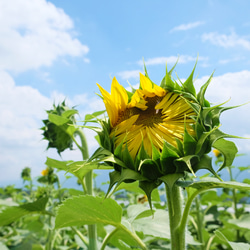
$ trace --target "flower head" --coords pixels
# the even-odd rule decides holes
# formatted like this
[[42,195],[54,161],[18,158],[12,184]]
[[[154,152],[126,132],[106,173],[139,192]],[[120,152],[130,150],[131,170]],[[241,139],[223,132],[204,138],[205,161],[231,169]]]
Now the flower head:
[[[109,119],[98,120],[103,129],[96,129],[99,136],[101,146],[88,161],[103,161],[114,167],[114,171],[110,175],[110,187],[108,193],[114,185],[124,182],[139,181],[139,186],[144,190],[150,201],[150,197],[152,190],[164,182],[168,185],[175,183],[179,178],[184,176],[185,172],[190,172],[194,175],[200,169],[206,169],[219,178],[212,166],[212,158],[206,154],[211,151],[212,147],[220,151],[225,159],[219,170],[231,165],[237,150],[233,142],[223,139],[227,137],[234,137],[223,133],[219,129],[220,124],[219,117],[222,112],[233,107],[225,108],[220,105],[211,107],[209,102],[205,98],[205,92],[213,76],[208,79],[197,94],[193,84],[194,68],[187,80],[180,84],[172,78],[171,74],[173,70],[167,71],[160,85],[154,84],[149,77],[145,67],[145,75],[140,74],[140,84],[139,88],[130,92],[124,89],[114,77],[111,86],[111,94],[98,84]],[[174,176],[171,181],[169,176]]]
[[165,89],[151,82],[149,78],[141,74],[140,75],[140,88],[135,91],[130,100],[126,91],[117,81],[114,77],[111,87],[111,95],[99,85],[110,121],[111,125],[110,137],[114,139],[115,149],[121,144],[124,150],[126,146],[133,160],[135,158],[143,146],[149,156],[152,157],[152,144],[160,153],[163,149],[164,143],[167,142],[177,148],[177,139],[183,142],[184,132],[185,128],[188,133],[194,135],[195,132],[192,126],[195,122],[194,118],[196,115],[192,107],[185,98],[184,98],[179,94],[165,90]]
[[43,176],[47,176],[49,173],[49,169],[45,169],[41,171],[41,175]]

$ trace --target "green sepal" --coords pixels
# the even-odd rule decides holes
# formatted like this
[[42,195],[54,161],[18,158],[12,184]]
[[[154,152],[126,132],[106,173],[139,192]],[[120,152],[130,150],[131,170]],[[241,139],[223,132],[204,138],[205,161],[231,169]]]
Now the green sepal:
[[185,125],[184,134],[183,141],[183,145],[184,155],[193,155],[195,153],[195,149],[197,142],[194,137],[189,134],[186,128],[186,127]]
[[175,140],[177,144],[177,148],[179,152],[179,155],[182,156],[184,155],[184,148],[183,143],[180,139],[176,138],[175,139]]
[[[216,107],[212,109],[211,112],[212,118],[212,122],[213,126],[218,126],[220,122],[219,120],[221,113],[227,110],[233,109],[244,105],[246,104],[244,104],[240,105],[227,107],[220,107],[220,105],[218,106],[214,106]],[[227,102],[226,100],[225,104]],[[225,103],[221,104],[222,105]]]
[[144,147],[144,144],[142,140],[140,149],[135,159],[135,166],[137,169],[137,171],[140,165],[142,160],[145,159],[151,159],[151,158],[147,153]]
[[195,64],[195,65],[191,73],[184,83],[182,84],[184,89],[187,93],[189,93],[195,97],[196,97],[196,92],[195,88],[193,84],[193,78],[194,72],[197,64],[197,60]]
[[[123,182],[128,183],[136,181],[141,181],[148,180],[140,174],[140,173],[127,168],[121,168],[121,172],[115,170],[115,171],[109,173],[110,179],[110,184],[107,192],[106,197],[109,196],[116,191],[116,188]],[[111,194],[110,192],[112,188],[113,188],[116,183],[116,187],[113,190]]]
[[127,167],[133,170],[135,170],[134,161],[133,161],[131,156],[128,150],[127,144],[123,150],[123,146],[124,140],[115,148],[114,153],[115,156],[123,161]]
[[157,182],[150,182],[146,180],[145,181],[141,180],[143,181],[139,181],[139,186],[145,193],[148,199],[148,200],[150,207],[150,208],[153,214],[152,206],[152,204],[151,195],[153,190],[159,186],[162,182],[158,180]]
[[109,175],[110,182],[106,195],[107,198],[109,196],[107,195],[111,196],[109,195],[110,193],[110,192],[113,187],[120,179],[121,174],[120,172],[115,170],[115,171],[110,172]]
[[[203,133],[200,137],[197,143],[195,153],[196,155],[200,155],[200,156],[206,153],[210,152],[212,143],[211,142],[213,142],[213,140],[211,140],[211,135],[213,134],[217,135],[218,127],[214,127],[213,129],[208,132],[203,132]],[[210,144],[209,146],[208,139],[209,141],[210,139]],[[215,138],[213,139],[217,139],[216,135]]]
[[212,166],[212,159],[211,157],[207,155],[203,155],[200,159],[198,163],[193,166],[194,171],[196,172],[201,169],[205,169],[209,171],[217,178],[222,181],[222,180],[215,171]]
[[176,172],[179,173],[183,173],[183,172],[188,170],[190,172],[196,177],[196,176],[192,167],[193,165],[197,164],[198,161],[199,163],[199,156],[197,155],[189,155],[182,157],[175,160],[174,159],[174,163],[176,166]]
[[160,167],[156,162],[156,161],[150,159],[146,159],[146,160],[141,161],[139,168],[140,171],[142,175],[143,176],[152,181],[157,180],[162,174]]
[[201,106],[204,107],[210,107],[210,103],[205,99],[205,94],[206,90],[210,83],[212,79],[214,72],[213,72],[205,84],[203,85],[202,86],[200,89],[199,93],[197,95],[197,99]]
[[224,167],[229,166],[231,166],[238,151],[238,150],[234,143],[231,141],[226,140],[222,138],[220,138],[213,143],[213,147],[218,150],[220,151],[224,158],[224,160],[221,166],[218,171],[221,171]]
[[178,82],[173,81],[171,78],[171,74],[173,70],[176,65],[176,63],[173,68],[168,72],[167,68],[167,64],[166,67],[166,74],[164,78],[162,80],[160,86],[165,89],[171,92],[180,91],[181,91],[181,87],[176,83]]
[[179,154],[176,152],[176,148],[173,149],[173,146],[166,142],[165,142],[163,146],[163,150],[162,151],[160,160],[161,164],[161,170],[163,174],[164,175],[171,174],[175,172],[176,167],[174,163],[174,160],[178,158],[179,158]]

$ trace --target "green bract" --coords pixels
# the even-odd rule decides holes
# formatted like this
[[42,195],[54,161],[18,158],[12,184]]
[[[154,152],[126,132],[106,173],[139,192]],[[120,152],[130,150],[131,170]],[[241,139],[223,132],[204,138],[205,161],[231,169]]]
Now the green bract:
[[[131,155],[128,148],[125,135],[122,142],[118,145],[116,143],[116,135],[114,131],[115,121],[111,126],[110,119],[106,119],[98,120],[102,128],[92,128],[98,133],[100,146],[88,161],[90,162],[102,162],[114,167],[114,171],[110,173],[110,186],[108,192],[109,193],[114,185],[118,185],[123,182],[128,182],[139,181],[139,185],[146,193],[150,203],[150,197],[152,190],[164,182],[170,187],[181,177],[184,177],[186,172],[191,172],[195,177],[195,172],[201,169],[206,169],[219,178],[212,165],[212,159],[208,154],[212,148],[219,150],[223,156],[224,160],[219,170],[231,165],[237,152],[237,149],[234,143],[225,139],[235,137],[224,133],[219,129],[220,125],[220,114],[224,111],[235,107],[222,107],[224,103],[216,106],[211,106],[209,102],[205,97],[206,90],[212,78],[212,74],[197,93],[193,83],[193,78],[196,64],[190,75],[185,82],[178,83],[171,75],[175,66],[169,71],[166,70],[166,74],[161,82],[160,86],[158,86],[150,80],[152,84],[152,91],[161,91],[160,87],[166,91],[177,94],[190,105],[195,115],[192,116],[193,121],[191,130],[185,125],[183,130],[182,139],[175,138],[176,146],[164,140],[164,142],[162,150],[157,149],[152,142],[152,154],[148,153],[144,146],[144,141],[142,140],[140,149],[134,158]],[[136,89],[131,92],[127,91],[128,101],[127,107],[129,107],[131,101],[136,93]],[[112,91],[110,96],[101,88],[103,96],[104,102],[112,98]],[[141,81],[139,91],[144,91]],[[149,79],[147,72],[145,67],[145,77]],[[111,107],[108,111],[111,113]],[[188,132],[192,130],[192,133]]]

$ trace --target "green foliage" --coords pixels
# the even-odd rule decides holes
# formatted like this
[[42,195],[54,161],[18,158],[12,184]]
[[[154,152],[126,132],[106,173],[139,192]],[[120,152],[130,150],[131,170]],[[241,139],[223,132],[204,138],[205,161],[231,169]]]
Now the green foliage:
[[59,228],[69,226],[79,226],[89,224],[94,224],[98,223],[109,224],[115,226],[119,225],[121,222],[122,212],[122,208],[112,199],[104,199],[99,197],[87,196],[79,196],[77,197],[73,197],[69,199],[62,203],[58,209],[55,224],[55,228]]
[[46,197],[44,198],[42,198],[32,203],[28,203],[23,205],[17,206],[12,206],[5,209],[1,212],[0,217],[0,226],[3,226],[8,225],[13,222],[21,218],[21,217],[35,213],[46,213],[45,211],[45,207],[48,201],[48,198]]

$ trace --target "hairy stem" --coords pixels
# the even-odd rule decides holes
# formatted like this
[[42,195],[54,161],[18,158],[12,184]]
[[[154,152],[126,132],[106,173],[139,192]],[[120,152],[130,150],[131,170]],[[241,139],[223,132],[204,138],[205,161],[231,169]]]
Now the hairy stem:
[[174,184],[172,188],[172,191],[170,190],[166,184],[166,192],[168,205],[169,219],[171,238],[171,249],[174,250],[185,250],[185,226],[184,224],[181,228],[180,225],[180,218],[182,218],[182,197],[181,188],[175,184]]
[[198,240],[201,244],[200,249],[202,250],[206,249],[205,248],[203,233],[203,217],[201,209],[199,200],[199,196],[197,196],[195,200],[196,211],[197,221],[197,228]]
[[[89,157],[87,142],[84,134],[82,130],[81,129],[77,129],[79,130],[76,130],[75,134],[79,136],[81,141],[81,145],[80,147],[78,143],[76,143],[77,146],[80,150],[82,154],[83,160],[87,160]],[[88,225],[88,229],[89,245],[89,250],[97,250],[97,234],[96,225],[92,224],[94,225]],[[93,195],[93,171],[91,171],[85,175],[85,179],[86,193],[89,195]]]

